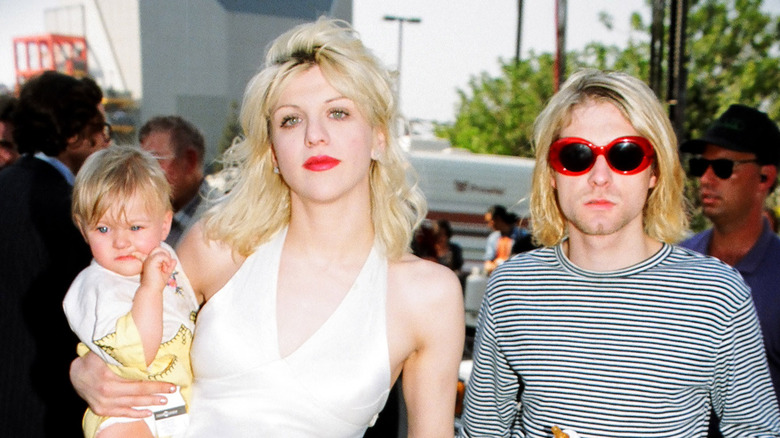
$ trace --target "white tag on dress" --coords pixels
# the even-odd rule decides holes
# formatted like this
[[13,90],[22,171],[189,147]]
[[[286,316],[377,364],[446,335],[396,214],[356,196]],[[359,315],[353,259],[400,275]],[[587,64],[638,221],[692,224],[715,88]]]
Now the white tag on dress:
[[167,398],[168,402],[165,406],[156,406],[151,408],[155,419],[154,423],[156,431],[152,431],[156,437],[183,437],[189,423],[189,414],[187,413],[185,403],[181,395],[180,388],[177,386],[175,393],[167,394],[161,394]]

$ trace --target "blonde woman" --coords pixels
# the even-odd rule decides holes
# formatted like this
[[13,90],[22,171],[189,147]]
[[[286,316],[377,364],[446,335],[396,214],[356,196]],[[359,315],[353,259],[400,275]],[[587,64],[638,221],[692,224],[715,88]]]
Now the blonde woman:
[[[461,292],[458,280],[448,268],[412,256],[408,248],[413,229],[426,213],[421,193],[407,184],[405,160],[396,139],[396,106],[390,76],[344,23],[322,19],[296,28],[278,38],[267,53],[266,67],[249,82],[240,117],[246,137],[226,155],[239,173],[227,196],[186,236],[179,249],[181,262],[204,306],[198,318],[192,353],[194,383],[189,436],[265,436],[360,437],[376,418],[394,382],[403,370],[403,392],[409,413],[409,436],[452,436],[457,368],[462,352],[464,326]],[[88,382],[103,373],[89,358],[75,361],[72,372],[74,384],[97,413],[127,414],[126,406],[151,404],[161,397],[147,394],[169,390],[167,386],[112,380],[110,385]]]

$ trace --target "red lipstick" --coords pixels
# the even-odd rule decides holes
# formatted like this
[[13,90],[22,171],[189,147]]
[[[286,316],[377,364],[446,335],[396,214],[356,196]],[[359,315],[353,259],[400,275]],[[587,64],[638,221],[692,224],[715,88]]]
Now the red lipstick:
[[325,155],[311,157],[302,165],[305,169],[316,172],[329,170],[338,165],[341,161],[332,157]]

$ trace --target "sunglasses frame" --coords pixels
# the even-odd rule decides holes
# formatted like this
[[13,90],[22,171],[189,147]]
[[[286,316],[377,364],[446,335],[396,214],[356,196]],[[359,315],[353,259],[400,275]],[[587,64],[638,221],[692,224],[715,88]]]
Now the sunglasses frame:
[[[699,178],[703,177],[707,170],[711,167],[713,172],[716,177],[722,180],[728,180],[733,174],[735,167],[741,164],[752,163],[758,163],[758,159],[734,160],[724,158],[720,158],[711,160],[698,156],[696,157],[691,157],[688,161],[688,175],[692,177]],[[691,162],[700,163],[704,166],[700,174],[694,173],[691,167]],[[726,170],[719,170],[724,163],[728,163]],[[724,173],[729,173],[723,177]]]
[[[640,136],[623,136],[612,140],[609,144],[602,146],[595,145],[589,141],[578,137],[564,137],[557,140],[551,144],[548,156],[548,161],[551,167],[558,173],[569,176],[577,176],[585,174],[591,170],[595,164],[598,156],[603,155],[608,165],[613,172],[624,175],[633,175],[641,172],[651,165],[655,159],[655,153],[651,143],[648,139]],[[627,170],[620,170],[614,167],[608,155],[612,147],[622,143],[629,143],[637,145],[644,153],[642,160],[635,169]],[[560,153],[564,148],[574,144],[580,144],[586,146],[591,150],[593,157],[586,169],[579,171],[571,171],[564,166],[560,159]]]

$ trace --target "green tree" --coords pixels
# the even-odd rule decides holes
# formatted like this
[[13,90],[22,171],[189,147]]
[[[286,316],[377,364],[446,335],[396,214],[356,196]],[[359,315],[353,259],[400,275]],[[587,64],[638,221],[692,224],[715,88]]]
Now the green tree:
[[[686,138],[700,135],[712,121],[732,103],[738,102],[759,107],[777,121],[780,117],[780,17],[773,17],[760,10],[762,0],[692,0],[690,7],[687,30],[688,78],[685,127]],[[467,91],[459,90],[459,104],[455,122],[450,125],[440,125],[436,131],[439,136],[449,139],[452,144],[475,152],[531,156],[530,138],[534,120],[552,93],[553,56],[549,54],[531,55],[527,60],[503,62],[500,77],[483,74],[470,80]],[[570,71],[584,67],[624,71],[646,80],[649,76],[649,44],[645,35],[649,34],[649,23],[644,23],[639,13],[633,13],[630,19],[631,33],[626,47],[607,46],[598,42],[590,43],[581,51],[567,53],[567,65]],[[607,12],[601,12],[600,17],[601,24],[611,29],[613,19]]]
[[466,148],[475,152],[525,156],[533,156],[530,139],[534,119],[545,103],[553,94],[553,79],[550,73],[553,68],[553,56],[549,54],[533,55],[527,60],[502,64],[502,77],[492,78],[484,72],[480,77],[472,78],[469,84],[470,92],[458,90],[459,100],[459,112],[453,125],[440,125],[437,130],[438,135],[449,139],[454,146]]
[[713,121],[734,102],[757,107],[768,113],[773,120],[780,120],[780,28],[780,17],[773,17],[761,11],[762,0],[698,0],[692,5],[688,18],[688,70],[685,130],[690,138],[700,136]]

